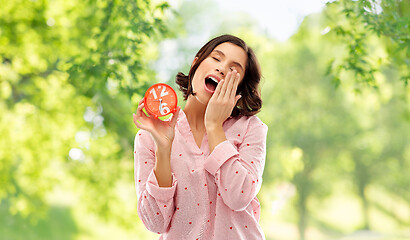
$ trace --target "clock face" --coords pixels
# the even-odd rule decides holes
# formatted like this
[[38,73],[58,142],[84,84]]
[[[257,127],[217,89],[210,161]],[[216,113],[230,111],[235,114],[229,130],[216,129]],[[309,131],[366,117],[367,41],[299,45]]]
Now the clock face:
[[145,108],[149,114],[154,116],[156,118],[160,117],[165,116],[176,111],[177,103],[177,96],[175,91],[169,85],[161,83],[157,83],[159,84],[155,84],[148,89],[145,94],[144,101]]

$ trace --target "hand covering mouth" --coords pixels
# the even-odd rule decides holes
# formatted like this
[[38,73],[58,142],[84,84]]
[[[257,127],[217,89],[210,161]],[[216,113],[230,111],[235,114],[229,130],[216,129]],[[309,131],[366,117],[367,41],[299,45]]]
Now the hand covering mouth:
[[205,79],[205,88],[208,92],[213,93],[215,90],[219,82],[217,78],[213,76],[207,76]]

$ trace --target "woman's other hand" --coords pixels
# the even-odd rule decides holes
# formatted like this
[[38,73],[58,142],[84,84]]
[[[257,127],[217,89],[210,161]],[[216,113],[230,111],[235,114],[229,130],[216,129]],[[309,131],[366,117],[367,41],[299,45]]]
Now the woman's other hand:
[[236,105],[237,101],[241,98],[241,95],[236,95],[237,88],[240,80],[240,74],[235,70],[228,73],[224,80],[220,81],[213,95],[209,101],[206,109],[205,116],[205,126],[207,131],[215,128],[222,127],[223,122],[231,115],[233,109]]
[[173,115],[171,119],[166,121],[163,121],[151,115],[147,116],[143,111],[144,105],[144,98],[139,103],[136,113],[133,113],[133,120],[135,124],[138,128],[143,129],[151,133],[152,136],[158,150],[169,150],[170,152],[172,146],[172,142],[174,138],[175,132],[175,127],[178,116],[179,115],[180,107],[177,107],[177,111]]

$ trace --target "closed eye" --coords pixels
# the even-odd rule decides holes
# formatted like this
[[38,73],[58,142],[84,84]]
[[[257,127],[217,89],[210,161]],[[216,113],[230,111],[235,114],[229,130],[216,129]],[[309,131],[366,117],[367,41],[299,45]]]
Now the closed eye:
[[221,61],[215,57],[212,57],[213,59],[219,62]]

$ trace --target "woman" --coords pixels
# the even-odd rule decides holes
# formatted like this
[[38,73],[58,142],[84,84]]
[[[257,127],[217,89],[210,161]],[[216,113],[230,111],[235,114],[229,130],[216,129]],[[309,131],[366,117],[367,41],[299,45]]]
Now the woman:
[[231,35],[222,35],[211,40],[200,49],[194,59],[188,76],[178,72],[176,81],[186,101],[185,109],[177,111],[169,121],[161,121],[151,116],[147,117],[143,112],[144,102],[140,102],[137,110],[133,117],[135,125],[141,129],[136,136],[134,149],[135,178],[138,200],[138,214],[145,226],[151,231],[161,234],[160,239],[235,239],[266,239],[259,224],[260,205],[256,196],[261,186],[263,169],[265,163],[267,126],[255,115],[261,107],[259,84],[261,76],[260,67],[253,50],[248,47],[243,40]]

